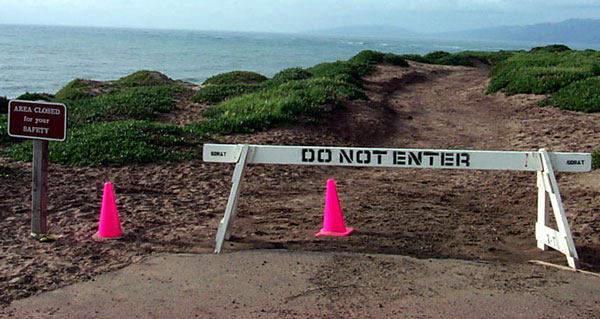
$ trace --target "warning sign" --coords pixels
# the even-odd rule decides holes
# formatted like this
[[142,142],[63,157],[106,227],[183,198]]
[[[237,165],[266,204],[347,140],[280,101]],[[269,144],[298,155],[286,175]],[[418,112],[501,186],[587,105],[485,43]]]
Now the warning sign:
[[60,103],[37,102],[17,100],[12,100],[9,102],[8,123],[8,136],[55,141],[64,141],[66,137],[67,109],[65,105]]

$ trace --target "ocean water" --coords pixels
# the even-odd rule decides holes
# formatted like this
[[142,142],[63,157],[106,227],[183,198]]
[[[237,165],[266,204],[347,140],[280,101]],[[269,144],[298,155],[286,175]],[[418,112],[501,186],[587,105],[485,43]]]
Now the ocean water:
[[394,38],[369,38],[334,37],[299,34],[279,34],[203,31],[134,29],[50,26],[0,25],[0,96],[15,98],[24,92],[39,92],[54,93],[70,81],[76,78],[99,80],[114,80],[142,69],[159,71],[174,79],[179,79],[199,84],[212,75],[235,70],[248,70],[271,76],[283,69],[291,67],[309,67],[319,63],[346,59],[363,50],[369,49],[400,54],[412,53],[421,54],[439,50],[454,52],[466,50],[499,50],[530,49],[533,44],[521,43],[406,39]]

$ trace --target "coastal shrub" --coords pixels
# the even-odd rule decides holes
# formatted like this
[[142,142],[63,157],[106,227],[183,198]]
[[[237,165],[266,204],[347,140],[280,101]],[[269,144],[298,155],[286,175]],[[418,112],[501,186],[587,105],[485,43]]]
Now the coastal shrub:
[[558,90],[554,95],[544,102],[544,104],[551,104],[562,109],[585,112],[589,113],[594,112],[600,112],[600,77],[595,76],[574,82]]
[[474,66],[471,60],[471,56],[459,53],[453,54],[443,51],[434,51],[423,56],[415,54],[407,54],[399,56],[400,58],[417,62],[423,63],[434,64],[451,65]]
[[534,47],[529,51],[534,52],[558,52],[571,51],[571,50],[568,46],[560,44],[554,44],[552,45],[542,46],[538,47]]
[[6,114],[8,111],[8,107],[9,99],[6,97],[0,96],[0,114]]
[[472,62],[470,57],[462,55],[454,54],[450,55],[448,55],[435,60],[433,63],[438,64],[444,65],[463,66],[468,66],[472,67],[473,66],[473,62]]
[[245,84],[255,84],[263,82],[269,78],[255,72],[245,71],[234,71],[230,72],[219,74],[208,78],[203,84],[208,85],[208,84],[217,85]]
[[20,142],[23,140],[16,138],[10,137],[8,134],[8,116],[5,114],[0,114],[0,146],[5,146]]
[[424,56],[423,56],[425,60],[429,61],[430,63],[434,63],[435,61],[440,59],[445,58],[451,55],[450,53],[443,51],[436,51],[425,54]]
[[86,98],[93,95],[89,92],[92,88],[91,82],[83,79],[78,78],[73,80],[66,85],[62,88],[55,94],[54,101],[59,102],[64,102]]
[[408,62],[400,55],[395,54],[391,53],[386,53],[384,56],[384,62],[387,63],[398,66],[407,67],[409,66]]
[[[323,105],[339,105],[343,99],[350,99],[367,98],[361,87],[363,82],[362,77],[372,70],[374,65],[381,63],[392,63],[398,65],[409,65],[402,57],[391,53],[385,54],[367,50],[359,53],[347,61],[340,61],[318,64],[308,69],[292,68],[283,70],[270,79],[254,86],[234,86],[212,85],[204,88],[195,95],[194,101],[215,102],[222,100],[220,104],[212,107],[205,112],[208,120],[190,125],[187,130],[195,133],[218,134],[244,133],[266,130],[276,125],[284,125],[303,120],[314,121],[324,110]],[[230,89],[234,93],[228,95]]]
[[502,50],[494,52],[486,51],[464,51],[456,53],[454,55],[466,57],[470,59],[476,59],[487,65],[493,65],[508,58],[513,55],[517,51],[506,51]]
[[15,98],[18,100],[37,101],[39,100],[49,102],[53,101],[54,97],[53,95],[46,93],[31,93],[27,92]]
[[596,62],[592,64],[591,71],[592,75],[600,76],[600,63],[598,62]]
[[307,117],[317,117],[322,111],[321,106],[327,104],[338,104],[341,98],[357,99],[364,96],[364,92],[349,81],[349,77],[342,75],[326,78],[320,77],[288,82],[274,88],[240,96],[227,100],[207,110],[205,114],[210,120],[191,128],[192,131],[209,131],[222,134],[243,133],[266,130],[276,125],[282,125],[292,123]]
[[[406,66],[409,64],[399,55],[366,50],[359,53],[347,61],[340,61],[318,64],[308,69],[296,68],[285,69],[275,75],[272,79],[262,82],[255,87],[239,86],[226,87],[222,85],[212,85],[202,89],[194,98],[197,101],[209,102],[223,100],[220,104],[212,107],[205,112],[208,120],[190,125],[188,129],[193,133],[220,134],[243,133],[265,130],[276,125],[284,125],[303,120],[314,121],[323,111],[323,105],[339,105],[343,99],[350,99],[367,98],[362,88],[363,81],[362,77],[372,70],[377,63],[389,63]],[[228,90],[234,93],[228,95]],[[225,99],[226,94],[229,98]]]
[[351,63],[344,61],[338,61],[334,62],[317,64],[307,70],[316,78],[334,78],[340,76],[346,77],[349,82],[357,86],[362,87],[362,77],[372,70],[372,65],[366,64]]
[[600,150],[593,152],[592,167],[594,169],[600,169]]
[[401,58],[412,61],[416,62],[425,63],[429,63],[429,60],[425,59],[422,55],[416,54],[403,54],[405,55],[401,55]]
[[192,98],[193,102],[204,103],[218,103],[227,99],[241,95],[255,92],[259,90],[268,89],[282,84],[291,81],[306,79],[312,76],[312,74],[306,70],[298,67],[285,69],[275,74],[272,78],[257,84],[236,83],[232,84],[208,85],[200,88]]
[[352,63],[363,64],[361,63],[368,64],[376,64],[383,63],[385,59],[385,57],[383,53],[371,50],[363,50],[349,59],[348,62]]
[[554,52],[536,51],[534,52],[517,52],[506,59],[495,64],[490,73],[492,79],[487,89],[490,94],[501,90],[508,95],[520,93],[547,94],[555,92],[573,82],[593,76],[597,71],[595,65],[600,62],[600,52],[572,51]]
[[158,86],[136,87],[124,90],[120,90],[92,98],[82,99],[74,101],[69,104],[69,124],[76,126],[81,125],[89,124],[100,121],[112,121],[128,119],[145,120],[153,120],[157,118],[160,113],[165,113],[175,109],[176,95],[184,90],[184,88],[172,85],[166,85],[162,86]]
[[[186,138],[186,130],[176,125],[170,125],[143,121],[128,120],[108,123],[96,123],[70,130],[67,140],[62,143],[49,143],[49,160],[54,163],[78,166],[117,166],[155,162],[177,161],[196,156],[194,153],[190,153],[190,144]],[[31,141],[13,146],[4,151],[2,155],[25,161],[31,161]]]
[[134,87],[135,86],[152,86],[161,85],[172,84],[174,81],[165,75],[159,72],[153,71],[144,70],[140,70],[133,73],[127,76],[123,77],[116,81],[115,80],[115,85],[120,86]]
[[309,78],[313,76],[310,72],[302,68],[298,67],[294,67],[292,68],[288,68],[276,73],[270,81],[278,84],[291,81],[297,80],[301,80]]
[[409,66],[403,56],[392,53],[382,53],[377,51],[367,50],[363,50],[348,60],[349,63],[358,64],[374,65],[384,63],[388,63],[393,65],[402,66]]
[[244,94],[254,92],[262,88],[260,85],[254,84],[227,84],[225,85],[213,85],[205,86],[201,88],[196,92],[192,98],[192,101],[200,103],[218,103],[227,99]]
[[10,139],[7,132],[8,126],[8,116],[5,114],[0,114],[0,145],[6,145],[10,144]]

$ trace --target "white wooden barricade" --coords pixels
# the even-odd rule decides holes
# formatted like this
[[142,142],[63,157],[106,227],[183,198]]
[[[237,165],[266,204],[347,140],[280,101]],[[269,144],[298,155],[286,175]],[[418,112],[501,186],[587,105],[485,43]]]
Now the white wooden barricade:
[[[204,162],[237,163],[233,175],[233,183],[224,217],[221,221],[217,230],[215,253],[220,253],[223,241],[229,239],[239,197],[244,171],[247,164],[276,164],[381,167],[496,170],[537,171],[538,200],[538,219],[536,225],[536,238],[538,247],[544,251],[549,247],[564,253],[570,267],[577,269],[578,257],[560,195],[554,172],[587,172],[591,170],[591,155],[587,153],[572,153],[548,152],[543,149],[528,152],[520,151],[482,151],[460,150],[408,149],[374,148],[252,145],[214,144],[205,144],[203,151]],[[550,207],[551,207],[559,230],[549,227]]]

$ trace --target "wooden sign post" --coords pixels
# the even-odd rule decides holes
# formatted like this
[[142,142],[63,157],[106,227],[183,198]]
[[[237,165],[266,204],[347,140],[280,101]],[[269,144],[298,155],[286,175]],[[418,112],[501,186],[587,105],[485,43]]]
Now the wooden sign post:
[[66,137],[67,109],[65,105],[60,103],[35,102],[29,101],[12,100],[9,102],[8,123],[8,135],[13,137],[28,138],[33,139],[32,192],[32,204],[31,235],[35,238],[40,240],[46,237],[48,232],[47,221],[48,185],[47,181],[48,177],[48,141],[64,141]]
[[32,207],[31,232],[34,237],[38,234],[47,234],[47,213],[48,191],[47,177],[48,175],[48,141],[44,140],[34,139],[33,144],[32,194]]

